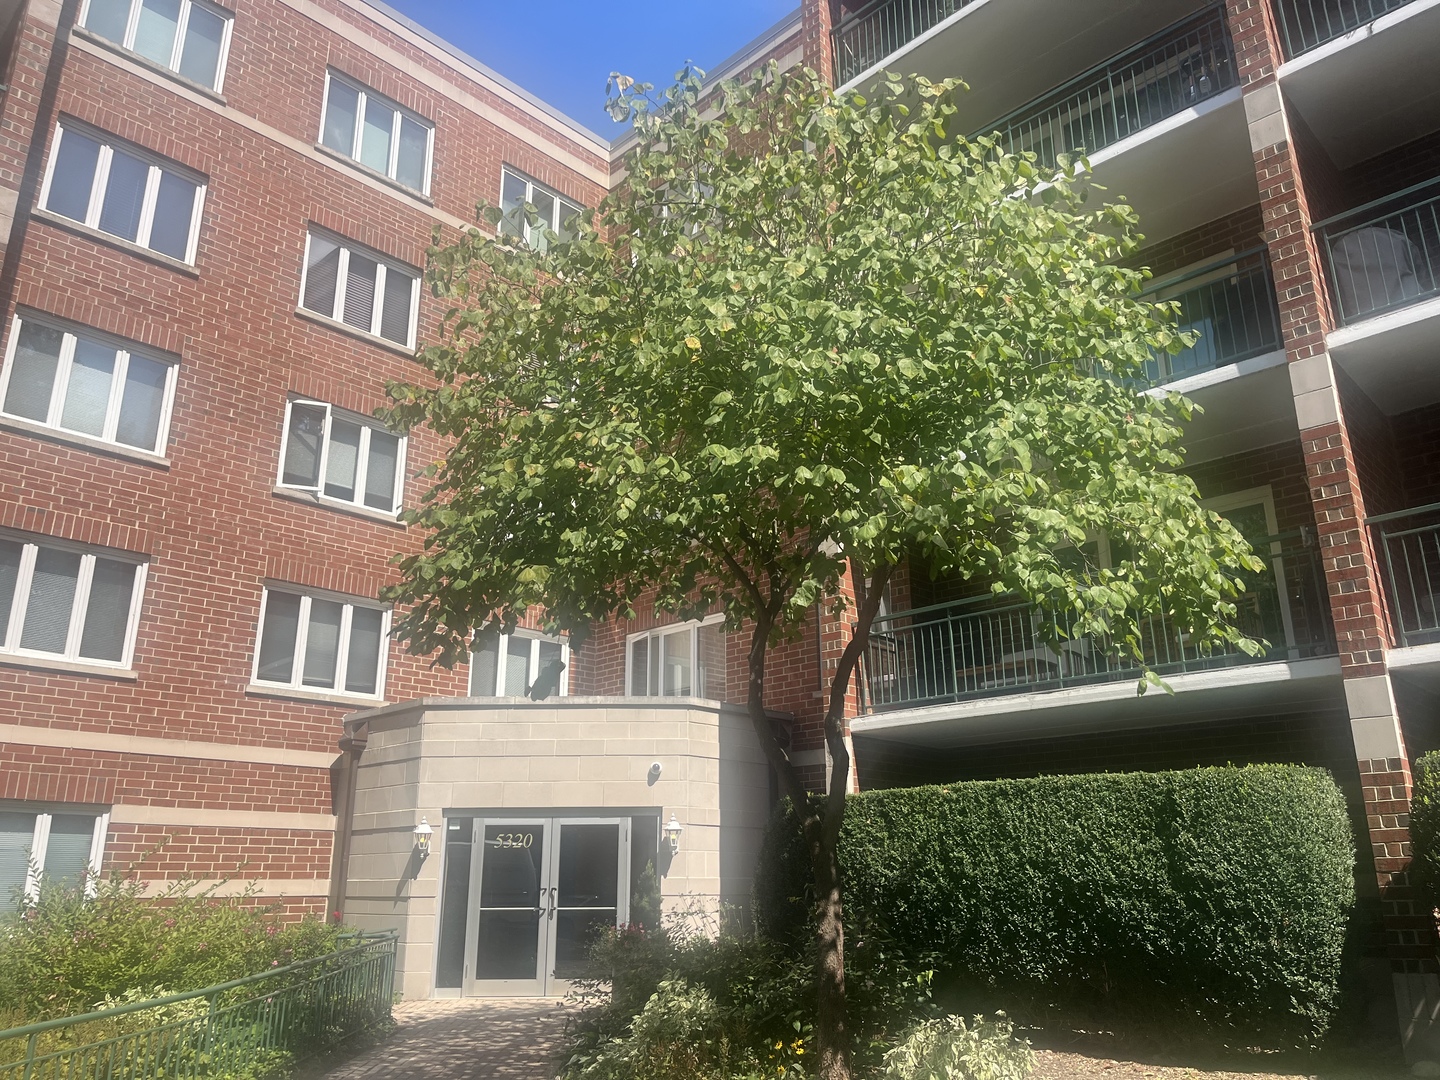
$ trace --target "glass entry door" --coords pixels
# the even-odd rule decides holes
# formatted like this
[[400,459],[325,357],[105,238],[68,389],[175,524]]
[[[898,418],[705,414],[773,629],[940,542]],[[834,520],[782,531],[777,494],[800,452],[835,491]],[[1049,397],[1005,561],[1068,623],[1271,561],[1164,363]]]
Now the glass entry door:
[[628,919],[630,819],[571,818],[537,819],[475,819],[473,829],[469,912],[466,929],[465,995],[481,996],[558,996],[568,991],[568,981],[581,976],[590,943],[601,927],[618,925]]

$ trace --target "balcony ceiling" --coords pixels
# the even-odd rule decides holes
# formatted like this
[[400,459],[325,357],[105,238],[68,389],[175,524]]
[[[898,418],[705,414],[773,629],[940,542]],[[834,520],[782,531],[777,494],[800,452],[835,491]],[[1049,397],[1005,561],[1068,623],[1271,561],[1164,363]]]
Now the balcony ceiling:
[[852,720],[852,731],[858,738],[893,741],[925,748],[950,748],[1030,738],[1038,738],[1291,712],[1312,713],[1322,709],[1345,708],[1338,660],[1323,658],[1228,668],[1170,677],[1173,697],[1155,688],[1138,697],[1134,680],[1039,693],[1006,695],[865,716]]
[[1440,333],[1440,299],[1432,299],[1334,331],[1329,335],[1328,346],[1332,357],[1384,413],[1394,415],[1440,401],[1440,365],[1436,361],[1436,342]]
[[1437,49],[1440,45],[1440,0],[1418,0],[1282,66],[1279,81],[1292,106],[1300,113],[1336,165],[1343,169],[1440,128],[1440,80],[1437,76]]
[[[1208,5],[1202,0],[976,0],[883,61],[883,69],[924,75],[932,79],[962,77],[972,89],[960,99],[959,125],[965,131],[977,130]],[[874,68],[852,82],[865,87],[873,81]]]
[[1200,374],[1172,384],[1168,387],[1184,394],[1203,409],[1187,426],[1183,440],[1188,462],[1195,464],[1299,439],[1289,371],[1282,351]]
[[1095,181],[1108,189],[1100,195],[1107,201],[1124,196],[1140,214],[1140,230],[1151,244],[1257,203],[1258,191],[1241,93],[1237,87],[1141,131],[1090,156]]

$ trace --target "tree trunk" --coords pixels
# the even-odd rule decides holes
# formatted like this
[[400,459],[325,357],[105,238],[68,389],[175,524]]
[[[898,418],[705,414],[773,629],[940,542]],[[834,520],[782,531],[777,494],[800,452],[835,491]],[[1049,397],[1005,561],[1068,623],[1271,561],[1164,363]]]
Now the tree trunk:
[[842,888],[838,848],[850,773],[850,756],[844,733],[845,696],[863,651],[891,568],[882,566],[871,579],[857,611],[855,631],[842,654],[832,680],[824,726],[825,740],[831,763],[829,784],[822,803],[807,792],[788,755],[775,738],[763,703],[765,664],[773,618],[757,618],[750,647],[747,709],[759,741],[800,821],[810,859],[816,898],[817,931],[816,946],[817,1013],[815,1026],[818,1080],[851,1080],[845,984]]

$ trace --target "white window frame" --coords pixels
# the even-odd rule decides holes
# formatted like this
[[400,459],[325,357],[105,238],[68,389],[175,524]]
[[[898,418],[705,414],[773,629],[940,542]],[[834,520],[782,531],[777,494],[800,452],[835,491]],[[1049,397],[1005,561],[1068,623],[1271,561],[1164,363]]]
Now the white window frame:
[[[251,685],[257,689],[286,689],[309,695],[371,701],[384,699],[388,661],[392,608],[377,602],[330,592],[276,584],[263,586],[252,664]],[[301,598],[290,681],[284,683],[261,679],[259,673],[260,657],[269,599],[273,592]],[[305,653],[312,600],[318,599],[343,605],[337,655],[335,688],[307,686],[303,680]],[[348,674],[348,654],[353,611],[356,607],[381,611],[381,646],[377,662],[376,690],[375,694],[364,694],[344,689]]]
[[[39,540],[27,535],[0,531],[0,538],[23,544],[7,628],[3,617],[8,613],[0,612],[0,655],[63,661],[83,665],[127,670],[131,667],[149,564],[147,560],[127,552],[101,550],[78,544],[46,538]],[[63,654],[24,648],[20,646],[36,559],[41,548],[67,551],[80,554],[81,560]],[[79,652],[97,557],[134,564],[136,568],[121,659],[114,661],[81,656]]]
[[467,679],[467,689],[471,697],[498,697],[505,696],[502,691],[506,683],[506,667],[508,663],[508,644],[513,639],[527,639],[531,641],[529,668],[538,678],[540,658],[540,643],[558,644],[561,649],[560,659],[564,667],[561,673],[559,685],[554,696],[564,697],[569,695],[570,649],[568,638],[549,635],[536,631],[517,627],[512,633],[499,635],[495,638],[498,642],[495,685],[490,693],[479,693],[474,685],[475,668],[472,660]]
[[[395,482],[392,495],[393,509],[387,512],[364,503],[365,488],[368,470],[371,433],[376,430],[395,435],[373,418],[336,407],[329,403],[307,398],[290,398],[286,405],[276,483],[282,489],[313,493],[320,501],[373,514],[397,517],[403,508],[403,499],[408,441],[408,435],[399,435]],[[287,484],[284,480],[285,460],[293,412],[296,406],[320,409],[325,411],[325,425],[322,439],[318,482],[314,485]],[[357,463],[354,500],[344,500],[325,494],[324,487],[330,447],[332,422],[337,416],[341,419],[360,426],[362,430]]]
[[38,867],[42,873],[53,819],[57,815],[94,816],[95,820],[87,866],[88,870],[85,885],[86,897],[92,897],[96,894],[110,818],[110,810],[101,811],[94,807],[68,807],[47,805],[0,803],[0,811],[36,814],[24,889],[25,900],[32,905],[38,902],[40,881],[35,871]]
[[[349,152],[334,150],[368,171],[375,171],[359,159],[366,112],[372,99],[378,104],[396,113],[397,117],[403,116],[422,126],[427,134],[422,186],[418,193],[428,196],[430,191],[433,162],[435,126],[433,122],[368,87],[364,84],[333,69],[328,67],[323,95],[319,143],[329,149],[336,149],[324,143],[325,127],[330,101],[330,89],[334,82],[342,83],[358,93],[355,130]],[[399,127],[398,121],[394,126],[387,168],[382,175],[407,190],[415,190],[398,179]]]
[[[507,176],[522,182],[526,185],[525,204],[535,205],[533,196],[536,188],[555,199],[555,216],[548,226],[552,232],[559,233],[561,224],[563,207],[569,205],[575,209],[575,217],[584,212],[586,208],[577,201],[547,185],[508,165],[502,165],[502,172],[499,204],[503,209],[505,180]],[[519,222],[523,230],[523,240],[529,246],[535,247],[530,224],[528,218]],[[503,233],[503,224],[498,230]]]
[[[301,309],[394,346],[415,349],[421,281],[420,275],[392,259],[331,233],[311,227],[307,232],[302,264],[299,299]],[[312,240],[317,236],[338,245],[340,254],[334,304],[330,312],[320,312],[305,306]],[[378,267],[370,328],[356,327],[344,321],[345,295],[348,279],[348,264],[352,250],[376,262]],[[391,269],[412,279],[410,314],[407,340],[402,343],[382,336],[381,329],[386,280]]]
[[[74,221],[105,236],[112,236],[118,242],[145,248],[163,260],[174,257],[149,247],[162,172],[168,172],[197,186],[183,263],[195,264],[201,222],[208,184],[206,179],[147,150],[125,143],[121,150],[148,163],[149,169],[136,239],[132,240],[100,229],[99,224],[116,144],[121,141],[105,133],[66,119],[57,124],[39,200],[40,209],[68,221]],[[101,143],[85,218],[78,220],[48,208],[54,173],[63,139],[68,131]]]
[[[137,349],[122,340],[98,331],[21,310],[14,318],[3,359],[4,368],[0,373],[0,415],[27,424],[39,425],[76,439],[101,441],[126,451],[163,457],[167,446],[179,366],[175,359],[150,350]],[[14,367],[14,357],[22,327],[27,322],[41,325],[64,333],[46,420],[42,421],[3,412]],[[118,350],[102,434],[98,436],[65,428],[61,422],[77,342],[82,337]],[[155,446],[147,448],[119,442],[116,437],[126,376],[131,354],[167,366],[167,373]]]
[[[698,696],[698,685],[700,669],[699,632],[701,628],[724,623],[724,614],[709,615],[703,619],[662,625],[627,635],[625,658],[625,696],[632,696],[633,678],[633,647],[635,642],[641,639],[647,640],[688,632],[690,636],[690,665],[692,684],[692,696]],[[652,670],[647,672],[649,683],[645,697],[669,697],[663,693],[648,692],[650,686],[657,685],[655,681],[656,673]]]
[[[180,15],[170,61],[162,66],[186,81],[206,88],[217,94],[222,93],[234,22],[234,13],[204,0],[180,0]],[[223,19],[224,25],[216,70],[215,86],[196,82],[180,74],[179,70],[192,7],[200,7]],[[133,53],[142,0],[130,0],[130,9],[122,42],[111,42]],[[99,37],[98,33],[89,30],[88,25],[92,0],[83,0],[82,8],[76,24]],[[156,63],[146,57],[140,57],[145,63]]]

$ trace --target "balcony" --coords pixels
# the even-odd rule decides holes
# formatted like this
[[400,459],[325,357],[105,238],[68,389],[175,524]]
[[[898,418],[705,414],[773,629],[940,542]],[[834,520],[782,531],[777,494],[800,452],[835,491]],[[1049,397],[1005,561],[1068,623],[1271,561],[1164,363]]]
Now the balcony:
[[1278,308],[1265,247],[1257,247],[1203,266],[1146,290],[1142,295],[1156,300],[1178,303],[1177,329],[1198,333],[1199,341],[1175,355],[1157,353],[1146,369],[1145,385],[1158,386],[1268,354],[1283,348]]
[[1293,59],[1406,5],[1414,0],[1274,0],[1274,13],[1287,59]]
[[836,85],[843,85],[976,0],[875,0],[842,19],[831,31]]
[[1368,519],[1383,567],[1392,635],[1401,648],[1440,643],[1440,504],[1431,504],[1395,513],[1375,516]]
[[[992,698],[1138,680],[1144,669],[1102,641],[1075,634],[1069,614],[1045,612],[1030,605],[988,596],[900,613],[877,620],[863,663],[862,689],[867,712],[878,713],[973,699]],[[1157,616],[1141,621],[1143,650],[1147,667],[1165,676],[1332,655],[1334,648],[1318,548],[1308,534],[1300,532],[1254,540],[1255,550],[1271,554],[1267,568],[1249,579],[1247,591],[1237,599],[1239,628],[1249,637],[1269,643],[1256,658],[1236,650],[1203,652],[1165,618]]]
[[1145,41],[1063,85],[987,127],[1006,152],[1034,152],[1040,164],[1053,169],[1060,153],[1097,152],[1238,85],[1231,39],[1221,8],[1212,8]]
[[1440,177],[1354,209],[1314,226],[1325,257],[1333,314],[1338,326],[1348,326],[1440,295]]

